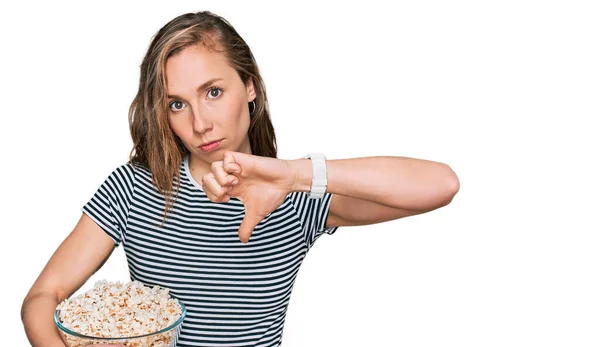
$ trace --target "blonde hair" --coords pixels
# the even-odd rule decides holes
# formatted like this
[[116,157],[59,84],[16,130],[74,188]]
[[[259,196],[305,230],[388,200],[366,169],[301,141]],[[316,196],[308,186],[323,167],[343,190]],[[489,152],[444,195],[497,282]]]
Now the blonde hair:
[[265,87],[256,62],[250,48],[232,26],[224,18],[207,11],[189,13],[176,17],[160,29],[154,37],[141,64],[139,88],[129,110],[129,123],[133,146],[130,155],[130,163],[144,166],[151,172],[154,185],[166,198],[164,222],[176,199],[180,183],[179,167],[188,151],[170,127],[168,120],[167,86],[166,79],[166,63],[169,58],[189,46],[200,44],[213,51],[222,53],[228,60],[230,66],[235,69],[244,83],[252,79],[256,95],[254,111],[251,115],[248,133],[252,154],[261,156],[277,158],[277,147],[275,133],[269,114]]

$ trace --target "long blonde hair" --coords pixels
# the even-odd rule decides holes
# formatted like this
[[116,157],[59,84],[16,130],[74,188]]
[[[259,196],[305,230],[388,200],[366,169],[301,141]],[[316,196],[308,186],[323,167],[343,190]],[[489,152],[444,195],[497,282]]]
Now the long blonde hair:
[[165,196],[166,202],[163,223],[174,203],[179,189],[180,179],[179,170],[184,157],[188,151],[170,127],[168,120],[167,86],[166,79],[166,63],[169,57],[192,45],[202,44],[209,49],[223,53],[228,60],[230,66],[236,70],[244,84],[251,78],[256,92],[255,107],[251,116],[248,134],[253,155],[277,158],[277,147],[275,133],[269,114],[265,87],[256,62],[250,48],[232,26],[223,18],[208,11],[189,13],[176,17],[160,29],[154,37],[141,63],[139,89],[129,109],[129,123],[133,146],[129,159],[130,163],[144,166],[151,172],[154,185]]

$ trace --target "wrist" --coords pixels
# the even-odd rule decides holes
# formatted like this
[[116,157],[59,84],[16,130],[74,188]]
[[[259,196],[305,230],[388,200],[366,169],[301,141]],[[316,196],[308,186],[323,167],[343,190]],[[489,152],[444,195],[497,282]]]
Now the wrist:
[[302,158],[302,159],[289,160],[292,169],[294,180],[292,187],[292,192],[309,192],[311,188],[312,182],[312,164],[310,159]]

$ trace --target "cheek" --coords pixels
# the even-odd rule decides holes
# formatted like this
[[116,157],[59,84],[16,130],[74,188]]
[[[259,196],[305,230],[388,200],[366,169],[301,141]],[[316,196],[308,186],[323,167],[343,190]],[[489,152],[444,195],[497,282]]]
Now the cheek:
[[231,102],[226,104],[224,112],[225,116],[223,119],[227,119],[227,127],[233,127],[237,131],[239,127],[247,123],[248,115],[244,113],[244,109],[245,105],[239,102]]
[[185,141],[186,139],[185,131],[186,127],[184,123],[184,118],[182,117],[169,117],[169,121],[168,122],[170,126],[173,131],[181,140]]
[[244,101],[244,103],[238,104],[236,108],[236,113],[235,113],[237,117],[236,120],[237,133],[241,135],[241,136],[245,136],[248,130],[249,124],[249,119],[250,121],[249,114],[247,105]]
[[228,119],[234,120],[239,120],[241,117],[241,108],[239,104],[239,102],[229,102],[225,103],[225,105],[226,110],[225,111]]

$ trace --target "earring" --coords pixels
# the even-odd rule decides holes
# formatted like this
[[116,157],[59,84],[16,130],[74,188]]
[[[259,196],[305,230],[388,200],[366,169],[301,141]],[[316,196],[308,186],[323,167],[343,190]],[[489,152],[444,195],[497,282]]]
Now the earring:
[[[255,102],[254,100],[249,103],[248,102],[250,116],[251,115],[254,113],[256,107]],[[253,106],[250,106],[251,105]]]

